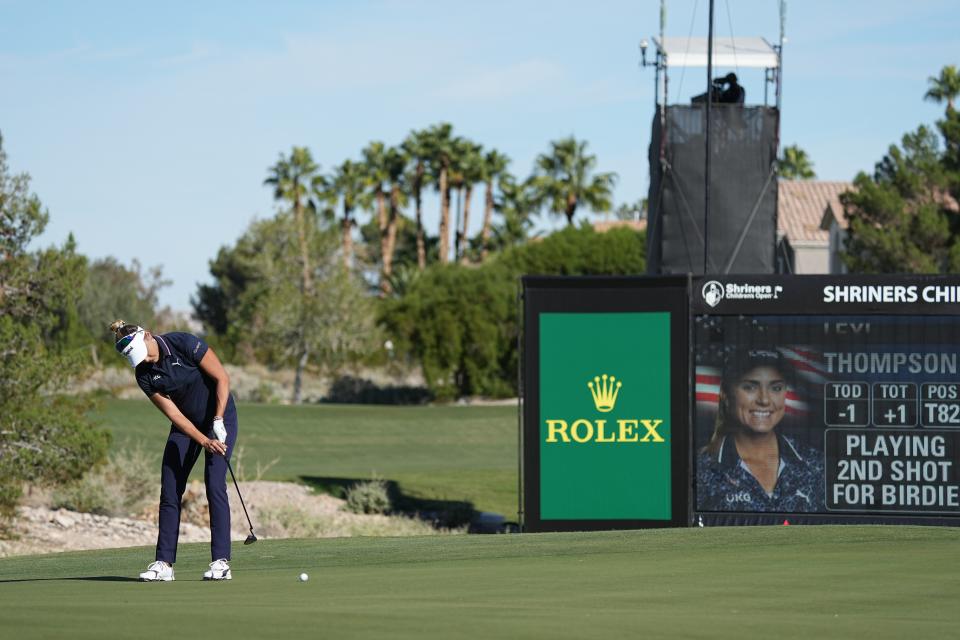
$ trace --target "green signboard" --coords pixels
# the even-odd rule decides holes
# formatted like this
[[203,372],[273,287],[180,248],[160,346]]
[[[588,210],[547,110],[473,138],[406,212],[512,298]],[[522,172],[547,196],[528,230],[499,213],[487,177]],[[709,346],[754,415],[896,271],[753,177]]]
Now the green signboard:
[[670,315],[666,312],[643,313],[545,313],[540,315],[540,517],[544,520],[670,520],[671,516]]

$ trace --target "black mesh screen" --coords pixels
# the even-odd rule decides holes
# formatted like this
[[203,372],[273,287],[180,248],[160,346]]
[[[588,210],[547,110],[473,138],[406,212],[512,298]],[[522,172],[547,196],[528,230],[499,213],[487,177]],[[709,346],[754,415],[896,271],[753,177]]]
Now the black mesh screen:
[[[711,106],[711,209],[708,230],[708,273],[773,273],[775,269],[777,190],[773,169],[776,157],[778,112],[775,108],[717,104]],[[704,166],[706,109],[704,105],[684,106],[667,106],[663,126],[659,107],[655,115],[649,156],[651,173],[649,196],[648,273],[704,273]]]

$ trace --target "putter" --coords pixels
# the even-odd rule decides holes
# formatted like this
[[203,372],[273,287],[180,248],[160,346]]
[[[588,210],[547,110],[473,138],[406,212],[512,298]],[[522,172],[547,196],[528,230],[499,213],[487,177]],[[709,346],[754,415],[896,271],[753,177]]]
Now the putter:
[[247,510],[230,462],[228,458],[226,461],[238,495],[248,522],[250,533],[244,541],[244,545],[250,545],[257,541],[257,538],[254,533],[252,523],[249,514]]

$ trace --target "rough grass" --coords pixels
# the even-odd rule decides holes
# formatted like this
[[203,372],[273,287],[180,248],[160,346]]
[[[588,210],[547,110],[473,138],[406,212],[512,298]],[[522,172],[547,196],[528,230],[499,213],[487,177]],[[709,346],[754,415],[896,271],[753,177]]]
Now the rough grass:
[[[208,637],[232,630],[244,637],[315,638],[629,638],[862,637],[867,638],[954,637],[960,621],[955,560],[960,531],[941,527],[782,527],[722,528],[590,533],[263,541],[234,551],[234,580],[225,584],[203,583],[199,576],[209,560],[206,543],[182,547],[173,584],[142,584],[130,581],[153,556],[148,548],[0,559],[0,625],[6,636],[20,638],[62,637],[85,638],[123,637],[168,638],[175,622],[178,638]],[[308,572],[309,582],[297,582],[299,572]]]
[[281,538],[309,538],[355,536],[377,536],[381,537],[420,536],[441,533],[463,533],[462,530],[437,529],[430,523],[413,517],[381,515],[362,519],[343,517],[338,514],[313,514],[292,505],[261,509],[258,518],[258,533],[263,532],[265,536]]
[[[517,519],[517,416],[515,407],[469,407],[451,406],[403,407],[328,405],[288,406],[241,404],[239,409],[244,465],[249,469],[278,460],[263,476],[264,480],[298,481],[325,488],[348,486],[376,475],[397,483],[404,509],[421,501],[445,503],[470,502],[476,510],[500,512],[510,520]],[[96,418],[114,433],[114,448],[121,450],[141,444],[154,455],[158,469],[169,422],[146,400],[110,400]],[[197,465],[193,477],[200,477],[203,465]],[[435,510],[436,504],[424,505],[421,510]]]

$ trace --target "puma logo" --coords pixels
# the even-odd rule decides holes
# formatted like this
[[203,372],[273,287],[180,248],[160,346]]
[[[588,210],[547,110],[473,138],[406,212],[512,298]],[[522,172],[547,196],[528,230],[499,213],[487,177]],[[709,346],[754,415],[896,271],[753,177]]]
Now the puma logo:
[[795,491],[795,497],[799,497],[804,499],[807,503],[808,504],[810,504],[810,501],[809,496],[799,489]]
[[179,357],[170,365],[173,366],[183,366],[181,362],[180,361]]

